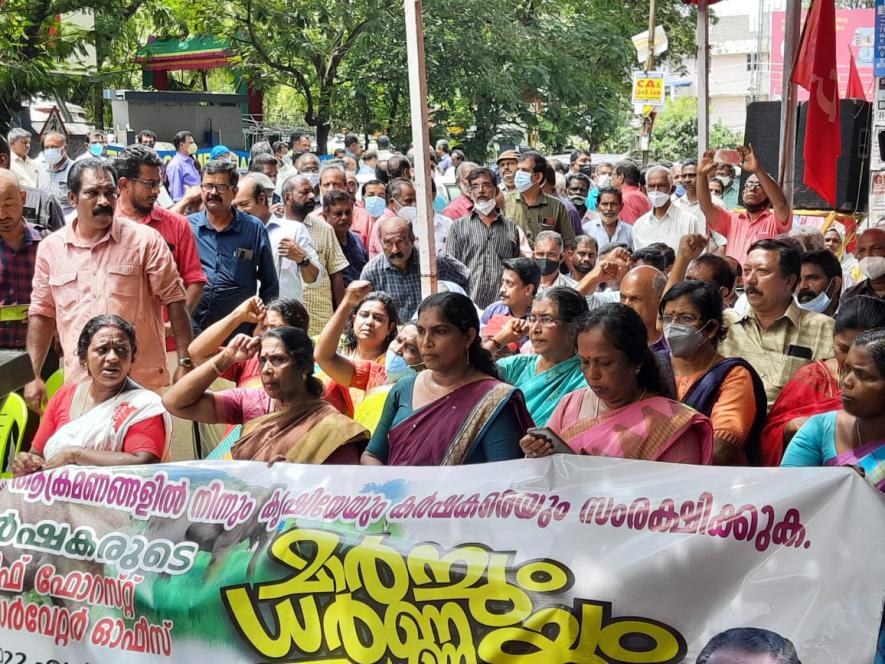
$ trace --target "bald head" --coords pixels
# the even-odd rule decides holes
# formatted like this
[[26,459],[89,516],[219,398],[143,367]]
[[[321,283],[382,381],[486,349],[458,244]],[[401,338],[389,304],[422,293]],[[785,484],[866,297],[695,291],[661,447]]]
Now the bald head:
[[407,267],[411,256],[414,244],[414,236],[410,222],[402,218],[396,217],[387,217],[382,219],[379,229],[379,233],[383,251],[389,262],[398,269],[403,270]]
[[663,272],[651,266],[644,265],[631,269],[621,282],[620,291],[620,297],[621,303],[627,305],[639,314],[647,328],[650,342],[656,341],[659,336],[657,329],[658,308],[667,282],[667,277]]
[[865,230],[858,238],[856,256],[859,260],[868,257],[878,257],[885,256],[885,229],[876,227]]
[[0,169],[0,235],[6,234],[18,231],[23,224],[23,209],[27,194],[21,189],[17,176],[9,170]]
[[[234,207],[256,217],[265,224],[269,221],[271,215],[270,210],[268,189],[273,190],[273,184],[267,176],[261,173],[251,173],[239,179],[237,194],[232,203]],[[270,184],[269,188],[264,185]]]

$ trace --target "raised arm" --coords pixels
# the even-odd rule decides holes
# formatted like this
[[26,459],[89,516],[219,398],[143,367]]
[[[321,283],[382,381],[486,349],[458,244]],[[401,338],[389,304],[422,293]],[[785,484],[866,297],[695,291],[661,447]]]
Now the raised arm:
[[581,279],[575,287],[582,295],[587,295],[596,292],[600,284],[610,280],[617,275],[619,269],[630,265],[632,261],[630,254],[624,248],[617,248],[606,256],[604,259],[599,260],[591,271]]
[[738,148],[741,154],[742,160],[741,164],[742,168],[756,175],[773,208],[774,215],[784,231],[788,230],[791,216],[791,208],[782,189],[777,183],[759,164],[752,145]]
[[260,346],[259,338],[241,334],[234,337],[226,348],[209,361],[189,372],[176,383],[172,387],[163,397],[163,405],[173,416],[205,423],[220,423],[216,410],[214,397],[208,387],[227,369],[236,362],[247,360],[257,352]]
[[315,360],[329,377],[338,384],[348,388],[351,384],[355,370],[353,361],[337,353],[339,341],[353,308],[361,302],[372,289],[372,283],[357,280],[350,283],[344,291],[342,300],[320,334],[314,352]]
[[715,171],[714,150],[708,150],[704,154],[697,168],[696,192],[700,209],[704,216],[708,227],[723,235],[727,236],[728,232],[727,224],[723,224],[719,216],[720,209],[713,201],[709,189],[709,179]]
[[707,243],[706,237],[699,234],[688,234],[681,238],[675,261],[667,282],[665,289],[665,293],[671,289],[674,285],[684,280],[687,269],[692,260],[693,260],[702,254]]
[[257,325],[264,315],[264,305],[258,296],[253,296],[243,302],[229,314],[209,327],[194,339],[188,347],[188,351],[195,364],[199,365],[204,363],[215,355],[231,334],[242,324]]

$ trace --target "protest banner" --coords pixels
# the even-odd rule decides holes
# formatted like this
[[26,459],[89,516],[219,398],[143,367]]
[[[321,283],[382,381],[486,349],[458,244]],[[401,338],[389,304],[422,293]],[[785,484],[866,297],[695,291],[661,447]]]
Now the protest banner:
[[719,468],[559,455],[550,458],[461,467],[411,468],[326,467],[238,462],[195,462],[110,469],[66,467],[3,482],[0,495],[0,661],[21,664],[120,662],[415,662],[488,662],[512,664],[692,662],[715,634],[737,627],[765,628],[792,641],[803,664],[864,664],[873,661],[885,587],[885,501],[852,468],[779,469]]

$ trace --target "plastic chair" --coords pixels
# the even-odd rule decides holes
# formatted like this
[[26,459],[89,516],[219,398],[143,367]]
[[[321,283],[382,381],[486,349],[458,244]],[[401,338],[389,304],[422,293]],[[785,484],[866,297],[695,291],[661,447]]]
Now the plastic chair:
[[[29,414],[28,409],[22,397],[15,393],[10,393],[5,399],[0,410],[0,472],[0,479],[12,478],[11,466],[13,461],[20,450],[25,436]],[[13,435],[14,427],[17,429]],[[14,441],[11,446],[10,440]]]
[[52,398],[57,391],[63,386],[64,380],[64,373],[63,368],[60,368],[51,374],[45,382],[45,387],[47,396],[47,400]]

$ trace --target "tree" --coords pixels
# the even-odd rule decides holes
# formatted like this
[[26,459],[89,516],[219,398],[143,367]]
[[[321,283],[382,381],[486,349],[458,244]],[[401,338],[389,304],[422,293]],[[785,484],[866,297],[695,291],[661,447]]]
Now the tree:
[[63,0],[6,0],[0,12],[0,131],[5,133],[28,99],[37,94],[49,94],[71,83],[70,77],[59,72],[59,63],[73,55],[85,55],[90,36],[89,32],[72,25],[56,21],[56,16],[78,8]]
[[[656,158],[674,160],[697,156],[698,146],[697,113],[697,99],[692,97],[678,97],[667,100],[663,110],[656,118],[650,144],[650,151]],[[710,130],[709,143],[710,147],[735,147],[743,142],[742,135],[727,128],[721,121],[717,121]]]

